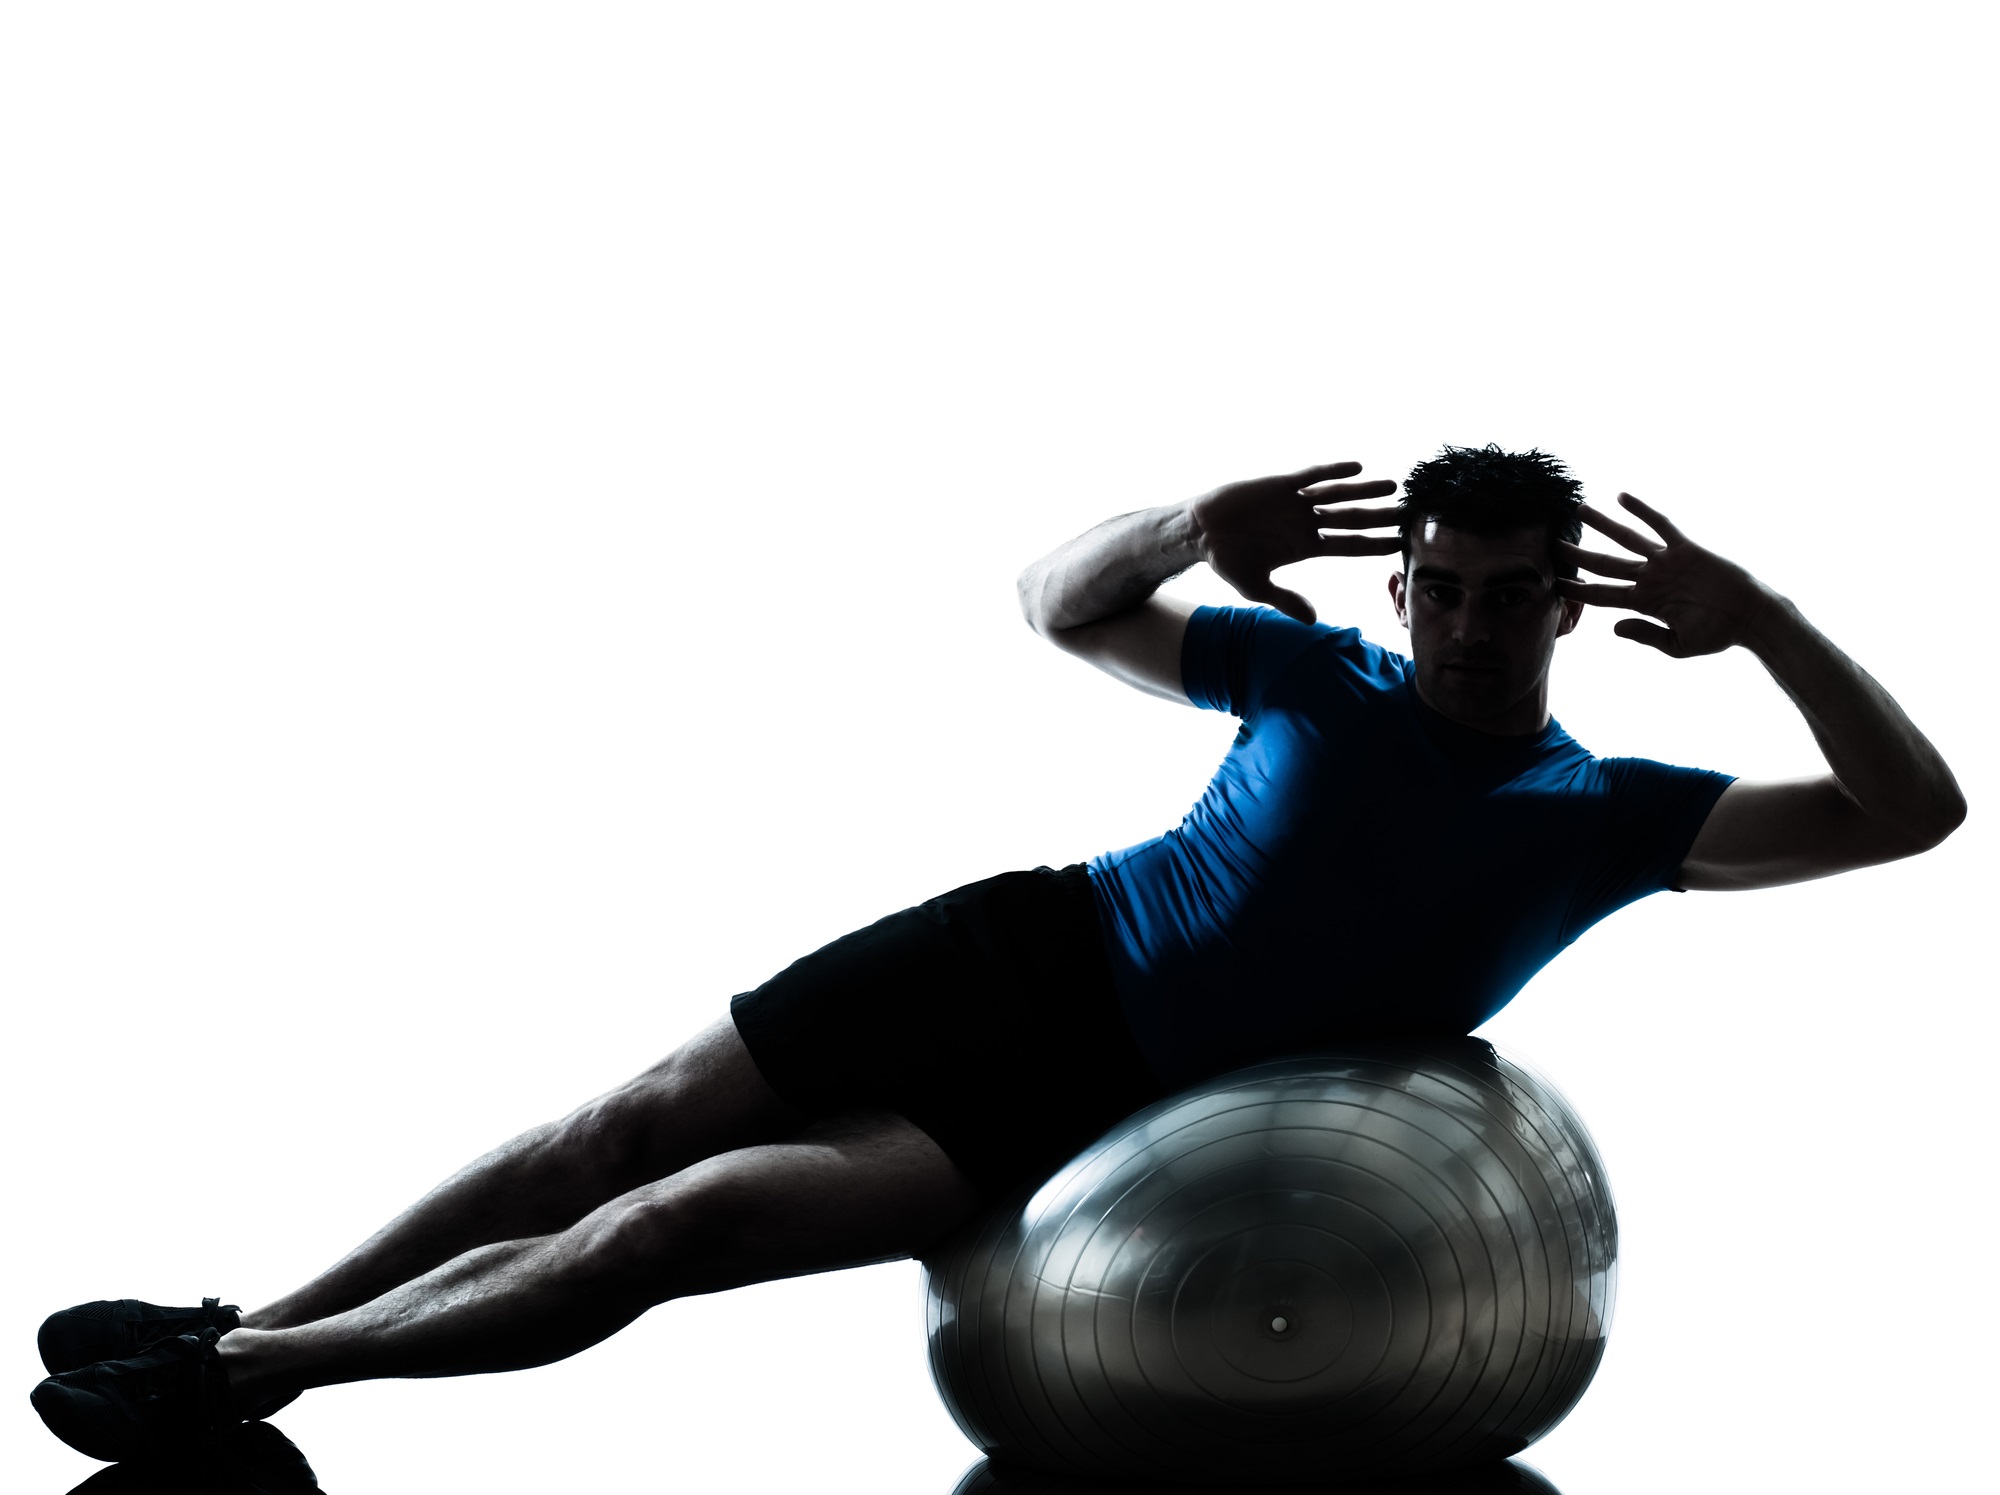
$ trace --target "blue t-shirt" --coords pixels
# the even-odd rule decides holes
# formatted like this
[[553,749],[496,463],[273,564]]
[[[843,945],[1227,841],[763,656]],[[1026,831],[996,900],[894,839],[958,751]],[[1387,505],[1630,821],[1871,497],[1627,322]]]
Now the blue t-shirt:
[[1172,1087],[1257,1060],[1356,1038],[1465,1035],[1497,1011],[1557,952],[1613,909],[1667,888],[1729,776],[1642,760],[1593,757],[1554,722],[1530,737],[1497,737],[1451,722],[1419,700],[1411,660],[1363,640],[1356,630],[1302,625],[1268,608],[1200,608],[1189,618],[1182,656],[1183,686],[1196,705],[1234,713],[1243,723],[1215,778],[1179,827],[1153,840],[1096,858],[1089,866],[1117,991],[1138,1045],[1160,1081]]

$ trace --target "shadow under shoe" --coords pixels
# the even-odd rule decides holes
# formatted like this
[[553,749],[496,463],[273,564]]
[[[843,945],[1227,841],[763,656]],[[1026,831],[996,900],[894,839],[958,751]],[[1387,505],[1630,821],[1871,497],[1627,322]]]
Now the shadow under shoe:
[[304,1455],[282,1432],[267,1423],[253,1422],[227,1429],[209,1450],[175,1459],[124,1462],[98,1471],[73,1489],[68,1495],[314,1495],[322,1489]]

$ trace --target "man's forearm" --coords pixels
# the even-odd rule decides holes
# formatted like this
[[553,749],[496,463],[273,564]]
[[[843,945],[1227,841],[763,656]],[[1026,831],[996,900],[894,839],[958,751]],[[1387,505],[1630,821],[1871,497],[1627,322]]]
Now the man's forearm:
[[1756,654],[1805,718],[1845,795],[1870,818],[1904,832],[1921,845],[1933,845],[1951,832],[1965,818],[1965,800],[1942,757],[1881,685],[1812,626],[1789,600],[1772,594],[1771,603],[1743,642]]
[[1203,559],[1197,544],[1198,532],[1187,504],[1177,504],[1134,512],[1105,521],[1028,566],[1017,581],[1023,616],[1038,633],[1046,635],[1122,613],[1146,600],[1165,582]]

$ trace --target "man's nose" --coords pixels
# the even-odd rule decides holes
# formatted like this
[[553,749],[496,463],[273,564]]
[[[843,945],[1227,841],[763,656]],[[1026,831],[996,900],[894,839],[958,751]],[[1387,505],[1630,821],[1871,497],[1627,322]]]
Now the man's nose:
[[1483,643],[1491,637],[1491,627],[1483,609],[1469,601],[1454,610],[1452,621],[1452,635],[1455,642],[1463,644]]

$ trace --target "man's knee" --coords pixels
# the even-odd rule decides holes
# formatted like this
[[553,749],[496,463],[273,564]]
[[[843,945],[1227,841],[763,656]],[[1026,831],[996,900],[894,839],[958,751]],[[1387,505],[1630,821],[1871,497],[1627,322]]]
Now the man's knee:
[[630,1084],[590,1100],[551,1126],[548,1145],[560,1167],[575,1174],[631,1181],[628,1187],[646,1181],[645,1158],[651,1147],[652,1124],[646,1114],[658,1097],[635,1092]]
[[731,1206],[734,1192],[725,1180],[707,1179],[699,1182],[669,1184],[638,1191],[605,1205],[570,1230],[567,1254],[574,1272],[599,1287],[665,1299],[712,1275],[714,1266],[737,1257],[746,1238],[744,1211]]

